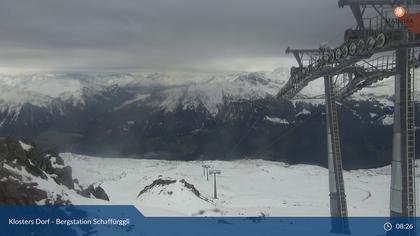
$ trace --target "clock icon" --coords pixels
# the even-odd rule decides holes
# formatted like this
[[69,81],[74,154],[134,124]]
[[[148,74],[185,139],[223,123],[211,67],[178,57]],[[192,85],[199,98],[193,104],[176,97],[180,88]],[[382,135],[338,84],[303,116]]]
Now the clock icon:
[[391,223],[388,222],[384,224],[384,230],[388,232],[392,230],[393,227]]

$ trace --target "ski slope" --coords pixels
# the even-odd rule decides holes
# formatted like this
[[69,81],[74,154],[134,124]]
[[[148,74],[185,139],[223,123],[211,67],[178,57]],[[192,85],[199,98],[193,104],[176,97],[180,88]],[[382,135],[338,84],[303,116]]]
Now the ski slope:
[[[260,215],[271,216],[329,216],[328,170],[322,167],[307,165],[288,165],[284,163],[259,160],[219,161],[194,161],[190,162],[91,157],[66,153],[62,153],[65,163],[73,168],[73,178],[77,178],[82,186],[97,182],[105,190],[111,200],[105,204],[125,204],[134,205],[144,214],[148,216],[256,216]],[[389,166],[384,168],[352,171],[345,171],[344,175],[350,216],[389,216],[389,202],[390,170]],[[217,178],[218,199],[213,199],[213,177],[209,175],[209,182],[203,175],[203,163],[212,165],[212,168],[222,170],[222,174]],[[175,183],[163,186],[155,186],[139,196],[140,191],[157,179],[169,180]],[[193,192],[182,184],[181,179],[193,185],[201,193],[199,198]],[[71,200],[75,204],[85,204],[76,198]],[[97,204],[104,204],[102,200]]]

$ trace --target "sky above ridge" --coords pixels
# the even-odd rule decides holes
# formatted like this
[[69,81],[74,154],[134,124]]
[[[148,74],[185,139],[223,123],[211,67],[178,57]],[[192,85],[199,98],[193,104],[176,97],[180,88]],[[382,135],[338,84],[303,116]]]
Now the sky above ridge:
[[344,30],[354,24],[350,10],[346,8],[339,8],[336,0],[70,0],[0,0],[0,72],[53,71],[154,71],[213,72],[270,70],[293,63],[293,57],[284,53],[286,46],[306,48],[317,48],[320,42],[328,42],[334,46],[343,40]]

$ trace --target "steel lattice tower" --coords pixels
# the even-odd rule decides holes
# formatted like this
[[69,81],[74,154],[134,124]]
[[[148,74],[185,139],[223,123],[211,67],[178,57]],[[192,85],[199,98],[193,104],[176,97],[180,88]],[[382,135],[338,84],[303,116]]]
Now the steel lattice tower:
[[[310,82],[320,78],[324,78],[327,121],[328,162],[330,190],[330,202],[331,216],[337,218],[332,227],[332,232],[343,233],[349,233],[348,225],[346,218],[348,214],[342,169],[341,149],[336,100],[343,100],[360,90],[390,76],[395,76],[395,99],[393,133],[390,209],[390,217],[404,217],[409,220],[416,216],[415,181],[415,160],[414,79],[410,72],[410,68],[418,68],[420,64],[420,53],[414,49],[420,47],[420,34],[408,31],[409,26],[393,15],[394,6],[403,5],[409,13],[414,7],[416,12],[420,12],[420,0],[338,0],[339,7],[349,6],[358,25],[354,28],[346,29],[344,36],[344,43],[335,48],[323,47],[316,49],[287,49],[285,53],[293,53],[300,67],[291,67],[290,78],[276,97],[286,99],[292,99]],[[336,81],[341,75],[342,83]],[[369,61],[376,54],[381,55]],[[372,12],[374,16],[368,16]],[[419,57],[413,55],[418,53]]]
[[338,123],[337,110],[334,88],[332,84],[332,76],[325,76],[324,79],[325,89],[327,132],[328,161],[330,201],[330,209],[333,223],[331,232],[336,233],[350,233],[347,218],[347,206],[343,175],[343,171],[341,153],[341,148]]

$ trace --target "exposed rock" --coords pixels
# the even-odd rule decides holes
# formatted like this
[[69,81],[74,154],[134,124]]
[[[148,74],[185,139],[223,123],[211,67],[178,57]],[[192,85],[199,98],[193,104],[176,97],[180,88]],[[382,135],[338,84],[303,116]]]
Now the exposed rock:
[[61,158],[58,154],[53,156],[57,157],[56,158],[56,164],[60,165],[64,165],[64,161],[62,157]]
[[109,201],[109,196],[108,196],[103,188],[99,186],[96,187],[92,184],[88,186],[88,188],[80,192],[82,193],[79,193],[83,196],[87,197],[91,197],[91,195],[98,199],[100,199],[104,200]]
[[[160,186],[165,186],[176,183],[177,181],[177,180],[166,179],[162,179],[161,178],[154,180],[151,184],[147,186],[142,190],[140,192],[137,197],[138,198],[142,195],[147,192],[153,188]],[[196,189],[194,185],[189,183],[184,179],[178,181],[178,182],[182,183],[182,184],[186,189],[190,191],[197,197],[205,201],[210,202],[212,201],[201,195],[199,191]],[[173,191],[168,191],[166,192],[168,195],[172,195],[173,193]],[[162,192],[163,191],[159,192],[162,193]]]
[[194,185],[187,182],[183,179],[179,181],[182,183],[183,183],[185,187],[193,192],[197,197],[201,197],[201,195],[199,191],[194,187]]
[[53,173],[57,175],[57,178],[55,178],[55,181],[60,184],[62,184],[66,186],[71,189],[74,189],[74,182],[72,178],[72,168],[69,166],[65,166],[65,167],[61,169],[59,168],[55,168]]
[[29,184],[23,183],[17,180],[10,179],[6,179],[0,182],[0,204],[35,204],[40,201],[47,198],[47,193],[44,191],[36,188],[36,184]]
[[[74,189],[75,183],[79,188],[75,191],[87,197],[93,196],[100,199],[109,200],[109,198],[105,192],[100,186],[95,188],[92,184],[85,191],[72,177],[72,168],[68,166],[64,166],[64,160],[58,154],[56,150],[44,151],[34,144],[26,140],[24,142],[8,137],[0,137],[0,204],[70,204],[69,200],[64,199],[62,195],[55,193],[47,193],[48,189],[40,189],[37,182],[35,182],[35,178],[41,178],[47,181],[52,179],[58,184],[63,185],[70,189]],[[23,175],[25,171],[30,174]]]
[[176,182],[176,180],[160,179],[161,178],[154,180],[151,184],[147,186],[142,190],[139,193],[137,197],[137,198],[139,197],[146,192],[154,187],[159,186],[163,186],[172,184]]
[[27,163],[25,163],[24,167],[28,172],[34,176],[44,178],[42,179],[47,179],[47,177],[44,171],[35,165],[32,165],[27,159]]

